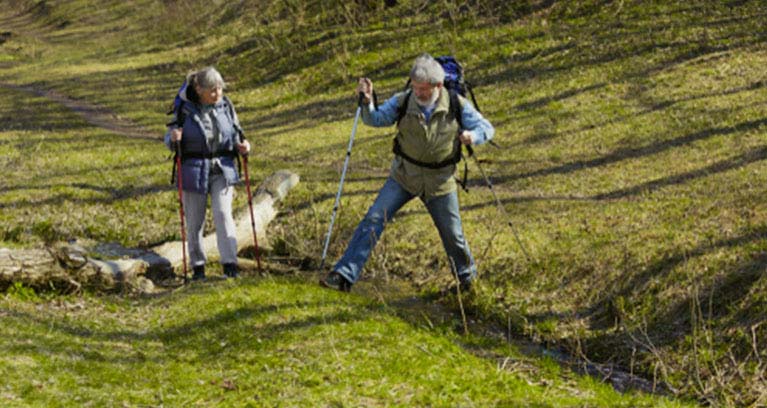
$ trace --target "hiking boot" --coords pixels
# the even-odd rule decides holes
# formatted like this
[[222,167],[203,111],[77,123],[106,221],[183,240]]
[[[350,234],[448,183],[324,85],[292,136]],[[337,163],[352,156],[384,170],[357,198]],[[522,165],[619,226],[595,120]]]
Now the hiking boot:
[[205,271],[205,267],[204,265],[200,265],[198,266],[194,266],[193,269],[192,281],[202,281],[206,280]]
[[320,285],[325,287],[338,290],[344,292],[349,292],[352,286],[350,282],[339,273],[334,271],[329,273],[326,277],[320,280]]
[[460,291],[463,293],[467,293],[471,291],[472,285],[472,280],[469,276],[469,278],[462,279],[459,284]]
[[235,278],[239,277],[239,274],[237,264],[233,263],[226,263],[228,264],[223,264],[223,272],[225,277],[230,278]]

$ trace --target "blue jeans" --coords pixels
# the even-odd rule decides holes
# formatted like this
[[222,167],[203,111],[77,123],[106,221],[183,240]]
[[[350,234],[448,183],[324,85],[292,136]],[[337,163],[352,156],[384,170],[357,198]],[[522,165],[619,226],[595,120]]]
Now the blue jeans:
[[[335,271],[339,273],[351,283],[355,283],[359,278],[361,271],[382,233],[387,222],[391,220],[397,211],[415,196],[405,190],[395,181],[389,177],[363,219],[357,227],[351,240],[343,256],[334,267]],[[424,202],[438,231],[451,264],[455,266],[459,281],[472,280],[477,274],[474,260],[464,236],[460,217],[457,191],[448,194],[430,198]]]

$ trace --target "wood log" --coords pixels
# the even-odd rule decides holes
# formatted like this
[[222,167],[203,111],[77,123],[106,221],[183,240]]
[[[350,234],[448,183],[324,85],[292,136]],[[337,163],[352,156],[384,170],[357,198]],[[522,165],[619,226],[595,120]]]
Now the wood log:
[[[89,251],[73,243],[63,243],[40,249],[15,249],[0,248],[0,291],[18,282],[30,287],[68,291],[86,288],[101,290],[133,289],[144,291],[151,290],[152,283],[146,279],[160,279],[182,267],[182,241],[165,242],[148,250],[125,248],[117,244],[98,245]],[[260,243],[265,242],[267,224],[277,216],[276,206],[299,181],[299,177],[294,173],[282,170],[275,173],[266,179],[257,190],[253,198],[253,209],[256,231]],[[247,207],[234,215],[239,250],[253,245],[253,240],[250,214]],[[209,260],[219,259],[215,235],[212,233],[204,237],[204,243]],[[88,256],[89,252],[99,253],[101,258],[115,258],[111,259],[93,259]]]

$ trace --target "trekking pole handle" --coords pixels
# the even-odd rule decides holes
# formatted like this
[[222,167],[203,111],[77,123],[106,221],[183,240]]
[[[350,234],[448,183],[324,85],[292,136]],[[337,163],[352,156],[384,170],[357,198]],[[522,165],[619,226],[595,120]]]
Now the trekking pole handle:
[[360,91],[358,97],[357,105],[362,107],[365,96],[364,92]]

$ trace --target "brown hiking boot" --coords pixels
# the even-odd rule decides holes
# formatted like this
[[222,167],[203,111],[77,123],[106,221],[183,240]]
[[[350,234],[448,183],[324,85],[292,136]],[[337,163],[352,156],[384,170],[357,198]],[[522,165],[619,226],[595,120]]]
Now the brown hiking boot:
[[329,288],[338,290],[344,292],[350,292],[352,284],[338,272],[333,271],[329,273],[326,277],[322,278],[319,282],[321,286]]

